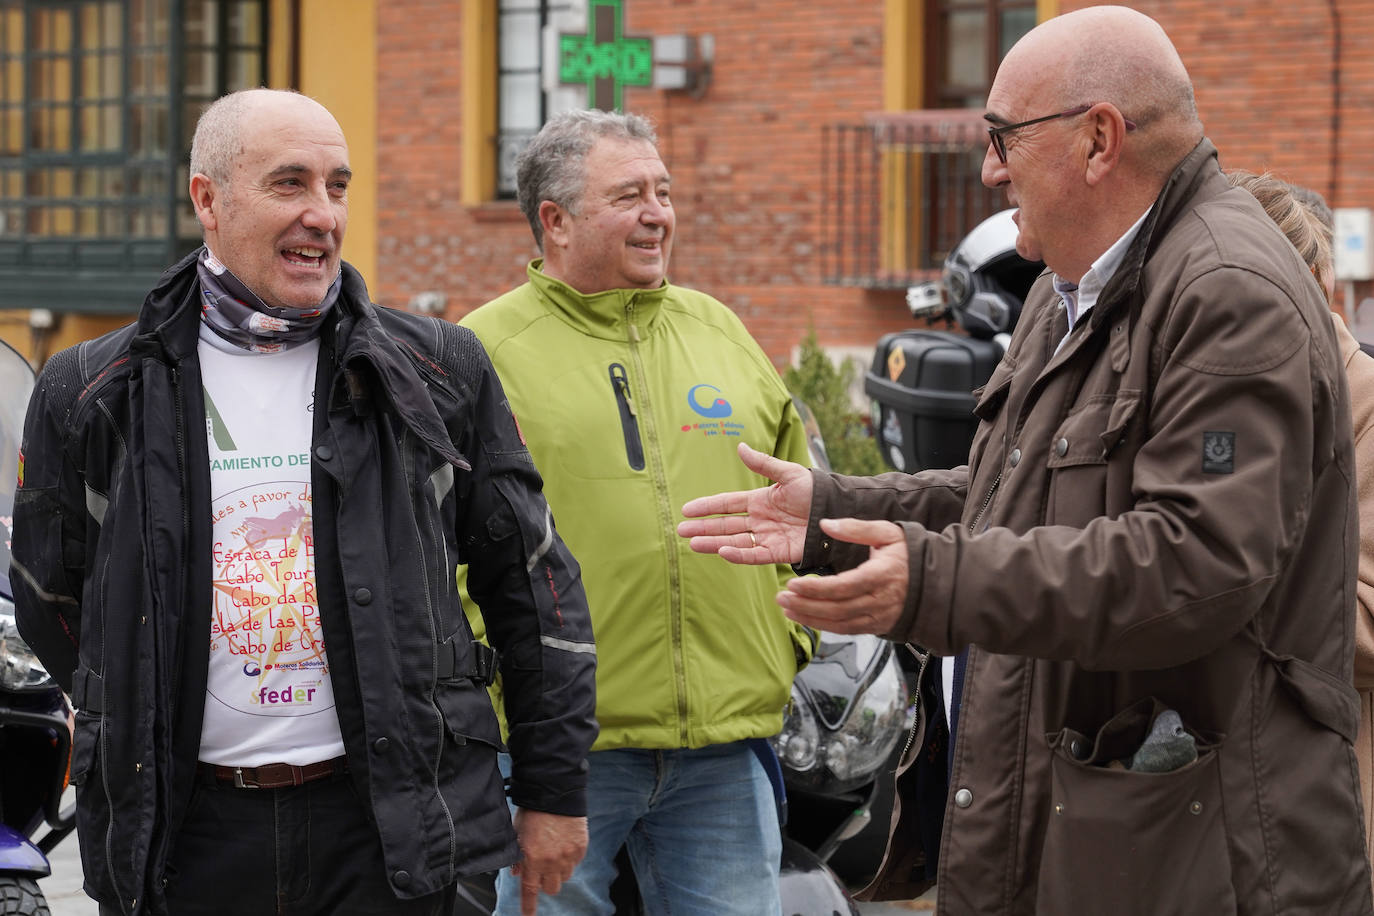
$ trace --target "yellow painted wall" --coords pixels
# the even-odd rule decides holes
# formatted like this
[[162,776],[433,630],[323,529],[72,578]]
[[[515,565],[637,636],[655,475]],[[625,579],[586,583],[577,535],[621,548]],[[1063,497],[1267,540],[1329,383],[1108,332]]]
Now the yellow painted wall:
[[0,310],[0,337],[28,359],[30,363],[39,366],[54,353],[127,324],[133,319],[133,314],[119,315],[92,315],[76,314],[54,315],[55,324],[40,343],[36,342],[30,327],[30,312],[22,310]]
[[491,75],[497,71],[497,39],[498,5],[496,0],[463,0],[462,57],[462,125],[460,186],[461,202],[467,206],[476,206],[495,197],[496,166],[494,137],[497,127],[497,94],[491,90]]
[[[924,0],[885,0],[884,57],[884,111],[903,111],[923,107],[924,89],[924,28],[926,13]],[[1060,0],[1036,0],[1037,22],[1043,22],[1060,14]]]
[[904,111],[923,107],[924,64],[923,60],[925,8],[921,0],[886,0],[884,32],[884,111]]
[[[377,0],[299,0],[300,33],[297,44],[300,91],[318,100],[334,114],[346,136],[354,178],[349,189],[349,220],[342,256],[372,282],[376,274],[378,258],[376,32]],[[279,58],[278,40],[289,40],[289,3],[274,3],[274,27],[279,6],[287,22],[272,31],[273,82],[285,86],[286,74],[279,75],[278,60],[289,61],[289,51]]]

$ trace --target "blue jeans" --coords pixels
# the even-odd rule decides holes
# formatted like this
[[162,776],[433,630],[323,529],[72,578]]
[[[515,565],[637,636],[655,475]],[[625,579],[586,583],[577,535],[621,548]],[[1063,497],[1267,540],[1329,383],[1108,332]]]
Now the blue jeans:
[[[752,750],[743,742],[694,749],[656,750],[618,749],[589,754],[588,808],[589,843],[587,855],[556,896],[539,895],[539,916],[589,916],[614,913],[608,892],[615,875],[614,858],[622,845],[627,846],[637,883],[648,913],[657,916],[773,916],[781,913],[778,888],[781,836],[771,784]],[[497,916],[519,916],[519,880],[505,868],[497,879]],[[508,759],[501,760],[508,773]]]

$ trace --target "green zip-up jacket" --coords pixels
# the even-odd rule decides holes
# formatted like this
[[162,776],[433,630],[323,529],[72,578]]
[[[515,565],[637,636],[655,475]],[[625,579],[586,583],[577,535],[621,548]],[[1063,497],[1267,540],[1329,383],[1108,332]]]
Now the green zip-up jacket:
[[[598,652],[596,712],[601,731],[593,749],[697,747],[777,734],[794,677],[813,651],[811,633],[783,616],[774,596],[793,572],[786,566],[743,567],[693,552],[675,530],[685,501],[712,493],[756,487],[764,482],[741,464],[735,449],[739,441],[784,459],[809,464],[803,425],[777,372],[734,313],[706,294],[665,284],[655,290],[623,289],[587,296],[540,272],[541,259],[528,265],[529,282],[472,312],[460,322],[478,335],[491,357],[545,486],[559,533],[581,564]],[[468,615],[481,633],[476,606],[468,601]]]

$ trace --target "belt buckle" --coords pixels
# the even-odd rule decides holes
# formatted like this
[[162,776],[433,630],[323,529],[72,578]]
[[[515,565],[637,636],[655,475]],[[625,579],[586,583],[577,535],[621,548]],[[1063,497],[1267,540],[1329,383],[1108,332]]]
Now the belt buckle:
[[236,788],[244,788],[255,789],[259,786],[247,784],[243,778],[242,768],[235,766],[233,784]]

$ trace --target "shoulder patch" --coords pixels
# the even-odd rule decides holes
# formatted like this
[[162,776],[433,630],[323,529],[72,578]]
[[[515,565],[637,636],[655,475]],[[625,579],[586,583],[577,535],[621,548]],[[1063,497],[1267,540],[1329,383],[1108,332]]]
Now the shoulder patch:
[[1230,431],[1205,431],[1203,435],[1202,452],[1202,473],[1207,474],[1229,474],[1234,472],[1235,442],[1235,433]]

